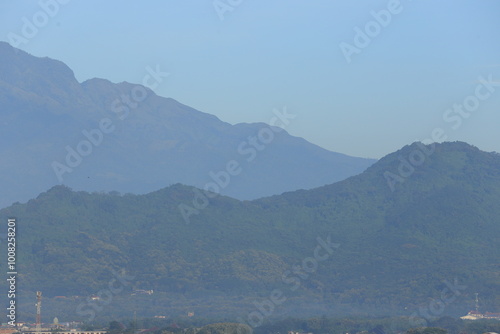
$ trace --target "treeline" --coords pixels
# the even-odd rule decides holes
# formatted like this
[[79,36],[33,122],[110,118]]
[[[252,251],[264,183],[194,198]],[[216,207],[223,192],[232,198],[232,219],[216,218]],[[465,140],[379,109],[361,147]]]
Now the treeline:
[[[172,319],[148,319],[113,321],[108,324],[108,334],[133,334],[139,329],[148,329],[149,334],[286,334],[290,332],[301,333],[326,334],[461,334],[482,334],[492,332],[496,333],[500,332],[500,321],[486,319],[470,321],[449,317],[443,317],[427,322],[426,327],[415,327],[413,318],[407,317],[365,318],[335,318],[322,316],[314,318],[289,318],[277,320],[269,320],[261,326],[253,328],[245,324],[235,323],[228,319],[220,320],[210,319],[190,319],[186,318]],[[96,327],[86,325],[86,329],[92,330]]]
[[489,332],[500,332],[500,321],[492,320],[487,320],[465,321],[459,318],[443,317],[430,321],[426,321],[426,327],[417,327],[415,319],[408,317],[372,318],[335,318],[321,317],[305,319],[290,318],[270,323],[254,329],[254,334],[285,334],[291,331],[304,333],[323,334],[396,334],[400,333],[413,334],[481,334]]

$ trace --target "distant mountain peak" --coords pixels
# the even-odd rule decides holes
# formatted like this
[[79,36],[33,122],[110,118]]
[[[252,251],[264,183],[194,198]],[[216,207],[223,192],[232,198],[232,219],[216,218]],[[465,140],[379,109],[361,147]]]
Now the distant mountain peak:
[[62,107],[65,107],[76,102],[82,104],[91,102],[83,96],[83,92],[72,70],[63,62],[46,57],[35,57],[23,51],[14,48],[3,42],[0,46],[0,82],[4,82],[11,91],[19,91],[38,96],[39,99],[51,100]]
[[[10,164],[0,165],[0,182],[13,190],[0,197],[0,205],[26,200],[58,183],[69,185],[75,190],[96,191],[118,191],[124,193],[145,193],[159,189],[168,184],[182,183],[200,188],[217,186],[223,195],[244,199],[251,199],[303,188],[308,189],[337,181],[361,172],[375,160],[352,157],[329,151],[263,123],[231,125],[210,114],[203,112],[172,99],[159,96],[143,85],[125,82],[113,83],[109,80],[96,78],[79,83],[70,68],[60,61],[32,56],[3,43],[0,47],[0,102],[5,120],[0,129],[9,140],[0,143],[0,154],[9,158]],[[23,179],[27,187],[17,187],[15,180]],[[107,131],[102,130],[102,122],[108,125]],[[227,170],[237,166],[230,176]]]

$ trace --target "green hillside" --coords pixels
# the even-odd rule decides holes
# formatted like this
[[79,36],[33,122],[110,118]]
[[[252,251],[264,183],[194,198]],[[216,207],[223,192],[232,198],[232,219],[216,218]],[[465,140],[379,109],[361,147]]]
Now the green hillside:
[[[397,314],[410,315],[435,300],[443,300],[443,292],[448,285],[460,285],[452,302],[447,303],[439,315],[450,314],[458,315],[472,308],[474,293],[480,293],[484,308],[493,312],[500,307],[499,289],[500,181],[500,155],[481,151],[464,143],[456,142],[427,147],[424,162],[389,187],[387,175],[401,175],[398,171],[402,159],[410,159],[421,146],[413,144],[385,157],[362,174],[334,184],[311,190],[302,190],[253,201],[240,201],[221,196],[209,199],[209,204],[185,222],[179,209],[180,204],[192,206],[197,189],[177,184],[146,195],[128,195],[76,192],[59,185],[25,204],[16,204],[0,211],[2,221],[14,216],[18,222],[18,255],[20,286],[26,305],[30,305],[34,290],[42,290],[51,311],[73,309],[82,300],[74,297],[63,302],[55,302],[55,296],[90,296],[106,287],[114,272],[124,270],[133,278],[122,293],[105,309],[109,311],[128,303],[139,303],[145,313],[154,309],[180,313],[192,309],[210,314],[253,311],[253,301],[269,298],[275,288],[288,300],[276,306],[275,315],[290,313]],[[156,292],[150,297],[129,296],[136,289],[151,289]],[[320,245],[331,240],[330,248]],[[27,308],[25,312],[28,317],[33,310]],[[453,293],[445,292],[448,301]]]

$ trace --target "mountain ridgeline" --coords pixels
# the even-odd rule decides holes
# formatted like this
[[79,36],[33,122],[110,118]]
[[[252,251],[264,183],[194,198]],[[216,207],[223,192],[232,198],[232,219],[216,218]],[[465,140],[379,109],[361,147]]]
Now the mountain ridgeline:
[[55,185],[63,184],[77,190],[96,191],[119,191],[123,193],[147,193],[172,184],[181,183],[202,188],[213,183],[217,175],[226,172],[228,164],[238,163],[230,182],[217,184],[219,193],[241,199],[253,199],[298,189],[308,189],[335,182],[360,173],[376,160],[351,157],[323,149],[300,138],[289,135],[285,130],[294,120],[293,111],[280,108],[269,110],[269,119],[272,126],[262,123],[230,125],[212,115],[195,110],[172,99],[158,96],[150,89],[169,79],[161,68],[148,67],[144,70],[145,86],[123,82],[116,84],[103,79],[91,79],[79,84],[71,69],[61,62],[47,58],[37,58],[0,41],[0,130],[3,139],[0,143],[0,154],[5,158],[0,167],[0,181],[4,189],[0,197],[0,208],[18,201],[24,202]]
[[[48,300],[56,296],[89,296],[105,288],[115,273],[122,270],[133,278],[126,289],[153,289],[155,303],[145,303],[140,312],[152,312],[151,307],[172,313],[195,309],[198,314],[224,314],[254,310],[265,301],[274,300],[276,312],[326,314],[401,314],[422,316],[432,302],[440,301],[444,308],[435,316],[447,314],[460,315],[473,307],[474,292],[480,293],[484,309],[495,311],[499,306],[500,189],[500,154],[481,151],[465,143],[455,142],[425,146],[415,143],[383,158],[361,174],[333,184],[310,190],[300,190],[251,201],[241,201],[179,184],[143,195],[76,192],[64,186],[57,186],[24,204],[15,204],[0,211],[0,220],[14,217],[18,220],[19,268],[24,296],[41,289]],[[416,150],[426,151],[425,158],[410,169],[400,166]],[[196,208],[187,224],[181,210],[183,206]],[[133,296],[120,294],[125,301],[107,306],[107,310],[115,310]],[[196,207],[196,195],[204,194],[206,202],[200,201]]]

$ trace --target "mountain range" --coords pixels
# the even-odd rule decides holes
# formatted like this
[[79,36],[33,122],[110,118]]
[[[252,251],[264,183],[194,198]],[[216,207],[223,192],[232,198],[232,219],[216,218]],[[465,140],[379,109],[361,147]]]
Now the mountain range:
[[[149,68],[143,84],[113,83],[104,79],[91,79],[79,84],[70,68],[60,61],[33,56],[0,41],[0,112],[2,119],[0,126],[0,153],[4,158],[0,168],[0,179],[3,189],[0,199],[0,208],[17,201],[24,202],[54,185],[63,184],[76,190],[97,191],[118,191],[122,193],[145,193],[178,183],[204,188],[240,199],[253,199],[299,189],[308,189],[332,183],[360,173],[376,161],[372,159],[356,158],[323,149],[300,138],[289,135],[285,130],[294,120],[293,112],[282,107],[269,112],[270,125],[262,123],[229,124],[212,115],[195,110],[172,99],[158,96],[151,90],[166,75],[157,68]],[[228,167],[235,168],[231,175],[226,172]]]
[[[117,274],[128,275],[127,285],[96,313],[101,315],[138,312],[142,317],[157,314],[185,314],[192,311],[205,316],[238,314],[244,318],[253,312],[279,314],[330,314],[375,315],[399,314],[427,319],[444,315],[462,315],[473,308],[475,293],[480,293],[482,309],[494,312],[499,309],[500,201],[500,154],[485,152],[461,142],[426,145],[414,143],[384,157],[362,173],[339,182],[309,190],[299,190],[250,201],[242,201],[188,186],[177,184],[143,195],[73,191],[65,186],[56,186],[24,204],[17,203],[0,211],[1,221],[13,216],[17,219],[19,271],[22,283],[20,300],[28,317],[32,316],[34,291],[44,291],[46,310],[51,316],[84,317],[82,310],[91,310],[90,295],[105,295]],[[154,295],[145,294],[137,290],[154,290]],[[185,219],[185,212],[190,212],[189,220]]]

